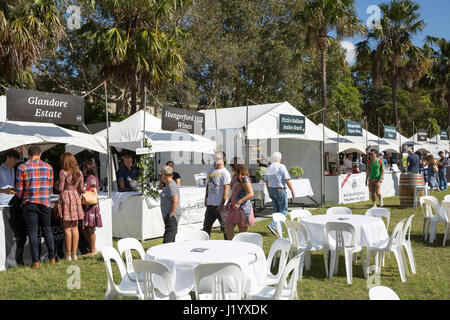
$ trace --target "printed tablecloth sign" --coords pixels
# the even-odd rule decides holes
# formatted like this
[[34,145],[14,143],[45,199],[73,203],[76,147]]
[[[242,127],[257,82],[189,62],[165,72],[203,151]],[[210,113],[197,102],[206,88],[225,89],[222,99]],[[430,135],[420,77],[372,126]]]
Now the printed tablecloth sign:
[[162,109],[162,129],[170,131],[184,131],[193,134],[203,135],[205,131],[205,114],[188,110],[173,107],[163,106]]
[[306,127],[305,129],[306,124],[306,121],[304,116],[291,115],[284,114],[280,114],[279,117],[279,132],[282,133],[304,134],[305,134]]
[[340,187],[342,188],[343,200],[343,204],[349,203],[369,200],[369,192],[368,188],[365,183],[366,179],[366,174],[348,174],[345,176],[340,176]]
[[9,88],[6,95],[7,99],[7,120],[12,121],[38,122],[70,125],[79,125],[84,123],[84,104],[83,97],[79,96],[66,95],[60,94],[17,89]]
[[360,122],[350,121],[346,121],[345,124],[345,135],[350,136],[363,136],[362,125],[362,123]]

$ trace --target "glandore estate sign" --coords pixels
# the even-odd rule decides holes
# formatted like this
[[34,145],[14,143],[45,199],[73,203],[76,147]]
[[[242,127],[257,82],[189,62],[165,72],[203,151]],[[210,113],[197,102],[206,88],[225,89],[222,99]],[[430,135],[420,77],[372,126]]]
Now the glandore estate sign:
[[84,104],[83,97],[34,91],[13,89],[11,88],[7,90],[7,119],[11,121],[18,121],[39,122],[70,125],[79,125],[84,123]]

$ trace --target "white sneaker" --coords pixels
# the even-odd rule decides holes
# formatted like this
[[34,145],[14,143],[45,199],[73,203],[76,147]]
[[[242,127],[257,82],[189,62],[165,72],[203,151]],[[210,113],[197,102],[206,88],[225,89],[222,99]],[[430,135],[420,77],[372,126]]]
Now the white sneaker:
[[377,205],[375,203],[372,208],[377,208]]
[[383,199],[380,199],[380,203],[379,206],[382,207],[383,207],[384,203],[383,205]]

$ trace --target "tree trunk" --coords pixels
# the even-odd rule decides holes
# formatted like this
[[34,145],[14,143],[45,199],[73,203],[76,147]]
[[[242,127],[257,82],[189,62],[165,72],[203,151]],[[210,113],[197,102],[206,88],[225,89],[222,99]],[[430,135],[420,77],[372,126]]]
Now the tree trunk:
[[399,120],[398,116],[397,103],[397,96],[396,98],[397,90],[397,80],[395,75],[394,74],[391,83],[392,81],[392,99],[393,105],[394,119],[395,121],[394,123],[396,126]]
[[323,118],[323,125],[327,127],[327,91],[326,70],[326,49],[322,48],[321,51],[321,58],[322,78],[322,98]]
[[[448,94],[447,92],[447,97],[448,113],[448,121],[447,132],[450,127],[450,91]],[[449,138],[450,140],[450,137]]]
[[136,79],[133,79],[131,85],[131,108],[130,113],[131,115],[137,112],[137,86]]

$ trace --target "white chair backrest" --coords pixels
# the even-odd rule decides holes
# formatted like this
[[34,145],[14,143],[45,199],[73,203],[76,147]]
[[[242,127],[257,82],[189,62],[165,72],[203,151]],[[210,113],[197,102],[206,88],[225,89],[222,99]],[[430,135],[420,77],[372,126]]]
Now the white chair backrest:
[[276,230],[278,234],[278,237],[281,238],[283,237],[283,225],[286,220],[286,216],[284,214],[277,212],[275,213],[273,213],[272,219],[273,219],[276,225]]
[[402,244],[403,230],[404,223],[406,219],[403,219],[396,225],[390,237],[386,248],[389,249],[394,245],[400,246]]
[[441,205],[441,219],[444,221],[448,223],[449,221],[449,216],[450,204],[450,200],[444,200]]
[[334,247],[338,251],[344,251],[345,248],[353,248],[357,246],[356,232],[354,226],[349,223],[339,222],[327,222],[326,225],[326,232],[328,244],[329,247]]
[[157,288],[162,293],[167,292],[168,294],[169,300],[176,300],[176,295],[174,291],[173,279],[167,267],[163,264],[155,261],[143,260],[133,260],[133,267],[136,273],[144,273],[144,284],[143,293],[137,277],[136,282],[139,294],[144,296],[144,300],[155,300],[156,296],[154,283],[153,281],[153,277],[159,277],[164,280],[165,288]]
[[134,238],[123,238],[118,241],[118,250],[121,257],[122,257],[125,251],[126,270],[128,274],[134,274],[133,263],[132,250],[136,250],[139,254],[142,261],[145,257],[145,252],[141,243],[141,242]]
[[[302,252],[291,259],[284,269],[280,279],[278,282],[276,289],[274,293],[273,299],[276,300],[280,299],[283,291],[289,291],[289,295],[288,299],[293,300],[295,296],[295,293],[297,289],[297,283],[299,275],[299,266],[301,257],[304,253]],[[290,278],[288,283],[287,281],[288,276],[292,273]]]
[[209,236],[208,233],[202,230],[184,230],[177,233],[175,238],[175,242],[189,241],[202,240],[209,240]]
[[[111,247],[105,247],[101,250],[104,261],[107,273],[108,283],[108,290],[112,288],[116,288],[116,292],[118,290],[118,286],[116,285],[114,281],[111,263],[111,260],[115,261],[119,269],[120,274],[122,279],[126,273],[126,270],[123,261],[121,257],[115,248]],[[121,282],[120,280],[119,283]]]
[[[419,200],[422,209],[422,213],[423,213],[425,217],[431,218],[433,215],[431,206],[425,203],[426,196],[421,196]],[[425,208],[425,213],[424,210],[424,206]]]
[[301,248],[302,249],[307,249],[311,247],[309,236],[305,227],[301,222],[297,221],[290,220],[286,220],[286,226],[290,235],[290,238],[292,242],[292,247],[297,250]]
[[400,300],[399,296],[391,289],[387,287],[383,286],[375,286],[377,287],[372,287],[369,291],[369,299],[372,300]]
[[326,214],[328,215],[331,214],[352,214],[352,212],[350,208],[344,207],[331,207],[327,210]]
[[450,201],[450,195],[446,195],[445,197],[444,195],[444,201]]
[[424,199],[425,204],[431,208],[432,212],[434,212],[434,214],[438,216],[442,219],[446,220],[446,216],[445,210],[442,210],[438,200],[433,196],[425,196]]
[[[242,272],[240,266],[234,263],[214,263],[210,264],[201,264],[194,268],[194,280],[195,296],[198,301],[200,298],[200,294],[205,292],[209,293],[212,287],[212,300],[225,300],[225,278],[232,281],[237,291],[234,291],[241,300],[243,296]],[[231,287],[229,281],[227,287]]]
[[286,265],[290,250],[292,244],[290,240],[283,238],[278,238],[273,242],[268,255],[267,260],[267,268],[268,273],[271,273],[271,266],[274,258],[277,256],[278,252],[280,252],[280,259],[279,264],[278,271],[275,276],[279,276],[283,270]]
[[310,211],[302,209],[295,209],[297,210],[292,210],[290,214],[290,219],[293,220],[299,220],[305,217],[311,216],[312,215]]
[[388,209],[384,208],[371,208],[366,211],[365,215],[368,216],[378,217],[382,219],[382,217],[385,217],[387,221],[386,226],[387,231],[389,229],[390,217],[390,212]]
[[232,240],[235,241],[239,241],[253,243],[261,247],[262,249],[263,243],[263,238],[259,233],[245,232],[240,232],[234,236]]
[[410,241],[411,225],[412,220],[415,215],[413,213],[406,221],[404,225],[403,232],[403,239],[406,243],[406,241]]

